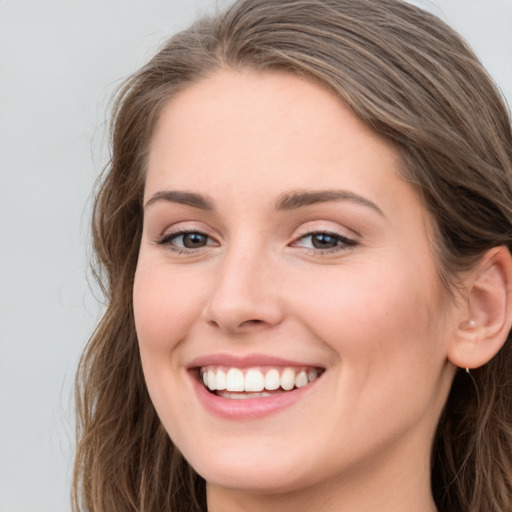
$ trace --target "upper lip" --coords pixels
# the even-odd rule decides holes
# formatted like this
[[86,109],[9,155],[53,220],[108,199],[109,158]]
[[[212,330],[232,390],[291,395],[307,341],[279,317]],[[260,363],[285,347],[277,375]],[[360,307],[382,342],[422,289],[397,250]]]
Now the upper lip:
[[308,367],[323,368],[323,366],[315,363],[293,360],[270,355],[258,354],[235,355],[224,353],[216,353],[199,356],[187,364],[188,369],[198,368],[211,365],[219,365],[237,368],[247,368],[260,366],[299,367]]

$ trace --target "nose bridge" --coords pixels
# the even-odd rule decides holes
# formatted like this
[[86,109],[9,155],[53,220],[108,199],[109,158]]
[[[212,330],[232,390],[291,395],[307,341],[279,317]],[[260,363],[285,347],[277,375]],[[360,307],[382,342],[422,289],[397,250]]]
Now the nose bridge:
[[227,248],[223,259],[218,268],[218,274],[205,311],[207,321],[220,328],[233,332],[244,331],[251,328],[275,325],[281,320],[282,313],[279,298],[276,292],[277,288],[272,278],[273,270],[273,263],[268,250],[268,245],[261,242],[257,243],[245,236]]

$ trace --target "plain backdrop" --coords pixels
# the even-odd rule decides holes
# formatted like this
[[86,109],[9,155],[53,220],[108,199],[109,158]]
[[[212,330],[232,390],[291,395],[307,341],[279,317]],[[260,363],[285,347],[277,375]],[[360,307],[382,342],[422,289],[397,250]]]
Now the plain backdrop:
[[[187,25],[195,16],[228,4],[228,0],[27,0],[0,0],[0,512],[68,512],[73,440],[72,383],[79,356],[102,311],[87,281],[90,193],[94,181],[108,157],[105,130],[109,98],[121,79],[143,64],[168,35]],[[461,32],[472,45],[512,104],[512,0],[422,0],[414,2],[435,12]]]

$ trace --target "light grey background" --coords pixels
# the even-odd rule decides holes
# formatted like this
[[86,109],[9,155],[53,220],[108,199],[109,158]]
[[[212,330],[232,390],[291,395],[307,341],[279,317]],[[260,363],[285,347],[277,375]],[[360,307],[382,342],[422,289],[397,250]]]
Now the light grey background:
[[[108,158],[104,130],[108,100],[118,81],[144,63],[169,34],[187,25],[195,16],[217,5],[224,6],[229,0],[110,0],[0,0],[0,512],[68,512],[73,439],[72,382],[79,355],[101,313],[86,280],[89,209],[88,199],[93,182]],[[512,0],[422,0],[413,2],[425,6],[452,24],[469,40],[512,104]]]

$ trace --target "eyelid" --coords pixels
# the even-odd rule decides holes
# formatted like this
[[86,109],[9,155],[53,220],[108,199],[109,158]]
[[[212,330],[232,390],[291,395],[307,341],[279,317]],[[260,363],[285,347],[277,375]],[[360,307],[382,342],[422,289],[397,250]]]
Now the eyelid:
[[211,233],[211,229],[204,227],[204,223],[195,221],[183,221],[168,225],[167,225],[155,239],[162,239],[168,236],[184,233],[188,233],[195,232],[203,234],[211,238],[215,238]]
[[348,239],[360,240],[361,236],[360,232],[353,228],[336,221],[331,221],[322,218],[318,218],[301,223],[295,230],[295,237],[298,238],[302,236],[314,233],[329,233],[342,236]]

